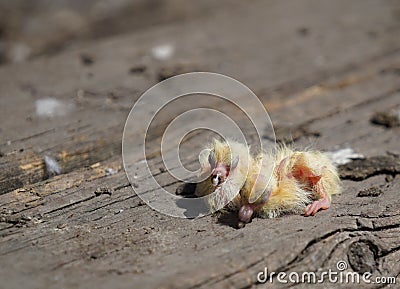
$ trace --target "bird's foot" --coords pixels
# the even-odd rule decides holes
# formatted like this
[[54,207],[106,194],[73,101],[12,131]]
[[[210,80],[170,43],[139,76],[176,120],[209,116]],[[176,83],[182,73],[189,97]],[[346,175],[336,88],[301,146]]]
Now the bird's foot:
[[320,209],[323,209],[324,210],[329,208],[330,206],[330,200],[327,198],[325,197],[321,199],[313,202],[306,207],[305,212],[305,216],[310,216],[310,215],[314,216]]

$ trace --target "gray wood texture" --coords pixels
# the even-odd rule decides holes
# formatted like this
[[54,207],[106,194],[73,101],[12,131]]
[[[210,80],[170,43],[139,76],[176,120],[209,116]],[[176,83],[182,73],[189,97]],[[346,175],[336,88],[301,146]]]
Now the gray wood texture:
[[[334,268],[339,260],[345,260],[354,272],[370,271],[374,276],[395,276],[399,284],[400,264],[400,176],[399,159],[400,127],[389,128],[371,123],[373,114],[400,107],[400,7],[398,1],[267,1],[235,2],[193,19],[178,20],[131,33],[74,47],[53,56],[43,56],[26,63],[0,66],[0,288],[9,288],[309,288],[308,284],[258,284],[256,275],[266,267],[271,271],[298,272]],[[343,193],[333,198],[332,208],[311,217],[293,215],[274,219],[255,219],[242,230],[234,229],[234,216],[223,217],[209,216],[193,220],[180,219],[162,215],[145,205],[135,194],[127,179],[122,165],[121,144],[124,124],[133,103],[143,92],[163,78],[183,72],[196,70],[211,71],[226,74],[248,85],[259,97],[269,112],[280,140],[293,140],[296,148],[310,147],[327,151],[350,146],[367,158],[341,167]],[[51,96],[72,106],[66,115],[40,119],[35,112],[35,100]],[[168,118],[159,117],[149,137],[148,148],[152,169],[162,168],[159,152],[160,140]],[[193,151],[200,151],[207,134],[198,134],[184,140],[183,163],[194,164]],[[176,51],[166,62],[151,58],[151,47],[170,42]],[[172,193],[181,185],[161,169],[157,175],[157,181]],[[43,155],[51,156],[60,163],[62,175],[47,176]],[[317,288],[359,288],[357,284],[318,284]],[[81,64],[82,53],[94,56],[92,65]],[[395,288],[400,285],[370,284],[369,288]],[[177,105],[170,112],[178,113],[185,107]],[[212,107],[220,104],[216,101],[204,104]],[[106,174],[111,168],[116,174]]]

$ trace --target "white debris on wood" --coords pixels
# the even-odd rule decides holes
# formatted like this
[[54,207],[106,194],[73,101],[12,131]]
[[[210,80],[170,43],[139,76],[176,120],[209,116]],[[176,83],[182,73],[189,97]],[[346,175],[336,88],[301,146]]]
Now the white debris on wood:
[[36,114],[41,117],[46,117],[63,116],[67,114],[72,108],[73,106],[72,104],[68,104],[56,99],[52,98],[42,98],[44,99],[39,99],[35,101]]
[[170,59],[174,52],[174,47],[170,44],[164,44],[162,45],[156,46],[151,49],[151,50],[153,57],[159,60],[165,60]]
[[339,149],[335,151],[329,152],[325,152],[325,156],[326,154],[332,161],[334,163],[337,165],[342,165],[348,163],[353,160],[356,159],[365,159],[364,155],[356,153],[352,148],[346,148],[342,149]]
[[57,161],[53,158],[47,155],[45,155],[44,158],[44,162],[45,162],[47,174],[50,176],[57,175],[61,174],[61,168]]
[[117,171],[111,168],[106,168],[105,171],[105,175],[108,176],[113,175],[117,173]]
[[137,165],[146,163],[147,161],[148,160],[144,159],[139,161],[135,164]]

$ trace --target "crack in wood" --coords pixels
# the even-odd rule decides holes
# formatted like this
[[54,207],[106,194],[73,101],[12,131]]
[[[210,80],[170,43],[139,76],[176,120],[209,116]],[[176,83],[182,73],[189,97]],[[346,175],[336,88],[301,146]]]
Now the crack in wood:
[[88,197],[72,203],[59,207],[44,213],[44,215],[48,215],[53,213],[56,212],[61,211],[68,208],[73,207],[77,205],[93,199],[97,197],[98,196],[95,195]]
[[376,156],[364,159],[360,159],[354,160],[349,163],[339,166],[339,175],[341,179],[347,180],[358,181],[362,181],[374,176],[385,174],[394,176],[400,173],[400,158],[390,155],[386,156]]
[[[393,229],[400,228],[400,223],[398,224],[392,224],[379,227],[358,229],[360,228],[341,228],[327,233],[317,238],[315,238],[308,242],[306,246],[302,249],[298,255],[286,264],[273,271],[278,272],[286,272],[293,268],[303,261],[307,256],[307,252],[315,245],[339,233],[340,234],[344,232],[366,232],[383,231]],[[387,251],[382,251],[382,253],[376,255],[375,261],[388,255],[396,252],[400,250],[400,247],[396,247]],[[349,237],[339,243],[335,245],[335,249],[341,243],[352,239]],[[254,286],[258,284],[258,282],[254,282],[249,285],[250,287]],[[326,259],[324,262],[328,261]]]

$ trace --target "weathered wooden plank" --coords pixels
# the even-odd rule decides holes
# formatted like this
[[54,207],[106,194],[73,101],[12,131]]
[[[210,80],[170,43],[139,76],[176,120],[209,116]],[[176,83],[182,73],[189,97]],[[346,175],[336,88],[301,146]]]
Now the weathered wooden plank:
[[[292,26],[281,25],[279,34],[273,29],[265,29],[265,35],[257,39],[257,45],[247,45],[254,42],[245,32],[240,17],[229,19],[229,29],[224,26],[228,20],[222,11],[211,16],[204,26],[203,20],[196,19],[188,27],[193,28],[201,24],[204,30],[194,35],[189,28],[174,24],[166,28],[154,28],[151,34],[139,33],[114,40],[75,50],[50,59],[39,59],[28,65],[4,67],[0,69],[1,87],[1,121],[3,126],[1,151],[8,158],[8,154],[15,152],[17,160],[9,159],[8,163],[14,163],[9,170],[15,179],[2,185],[16,188],[43,178],[43,165],[38,164],[31,172],[20,172],[15,162],[24,157],[24,153],[18,153],[21,148],[38,157],[44,157],[39,153],[46,152],[58,156],[65,150],[64,156],[76,156],[77,162],[67,160],[65,171],[107,158],[117,147],[117,142],[109,141],[120,139],[120,134],[114,134],[125,118],[133,100],[158,79],[158,71],[166,67],[174,67],[183,61],[190,63],[188,71],[195,69],[199,64],[205,69],[235,76],[258,91],[279,92],[272,96],[271,111],[276,104],[284,109],[299,98],[295,97],[288,104],[281,99],[289,97],[292,93],[281,94],[278,89],[296,86],[301,96],[318,97],[333,89],[328,84],[313,86],[326,76],[335,76],[334,71],[365,70],[365,75],[352,75],[335,83],[338,89],[359,82],[367,83],[370,68],[357,64],[374,61],[380,55],[390,53],[398,46],[395,29],[384,29],[393,25],[387,18],[378,26],[383,31],[374,34],[378,41],[371,42],[361,35],[369,35],[371,30],[379,29],[371,20],[390,11],[386,5],[360,15],[356,6],[349,5],[342,18],[355,17],[366,24],[353,30],[327,38],[320,35],[329,35],[331,27],[329,23],[336,23],[331,14],[310,18],[307,29],[311,32],[306,46],[304,36],[296,35],[297,26],[304,27],[303,18],[296,15],[292,17]],[[34,110],[34,101],[46,97],[54,97],[76,107],[69,115],[49,121],[36,116]],[[183,35],[175,44],[176,54],[167,63],[160,63],[150,57],[151,47],[157,44],[157,36],[164,35],[165,31]],[[273,5],[267,9],[258,9],[267,5],[260,1],[251,5],[252,19],[259,19],[264,22],[249,21],[246,26],[250,30],[258,26],[271,27],[270,23],[281,23],[281,19],[274,13],[265,18],[263,12],[276,10],[282,12],[280,5]],[[71,133],[79,143],[64,137],[65,123],[71,123],[70,130],[78,129],[72,120],[77,118],[86,133]],[[93,54],[96,60],[90,67],[82,66],[80,58],[82,52]],[[149,68],[146,73],[135,75],[129,73],[131,67],[139,64]],[[302,4],[295,4],[297,12],[310,13],[307,5],[316,5],[307,1]],[[225,27],[224,38],[214,38],[215,42],[204,41],[205,37],[210,37]],[[279,51],[278,62],[258,47],[267,47],[271,51]],[[284,115],[296,116],[299,112],[285,111],[277,120],[293,122],[289,119],[283,119]],[[315,42],[326,47],[323,55],[313,49]],[[231,62],[230,66],[221,66],[220,51],[224,48],[224,62]],[[4,116],[14,107],[18,107],[12,119]],[[345,51],[341,53],[336,47],[339,42]],[[236,41],[238,34],[245,38],[240,43]],[[241,5],[239,10],[231,13],[241,14],[244,9]],[[45,135],[48,146],[39,139]],[[315,62],[318,57],[324,61],[319,65]],[[235,54],[229,49],[234,42]],[[291,51],[292,47],[297,47],[296,54]],[[302,111],[304,118],[310,111]],[[103,135],[95,135],[101,129]],[[302,91],[306,86],[311,86],[308,90]],[[83,142],[83,138],[88,138],[88,143]],[[101,121],[97,119],[101,110]],[[336,5],[331,11],[338,11]],[[109,126],[111,121],[116,126]],[[325,25],[320,24],[322,18]],[[306,74],[303,67],[307,67]],[[82,150],[74,148],[80,146]]]
[[[273,220],[254,220],[245,232],[237,231],[226,226],[215,224],[211,218],[205,218],[192,222],[160,216],[145,206],[137,207],[130,197],[133,191],[126,189],[127,198],[122,202],[112,204],[108,210],[98,211],[100,219],[96,220],[94,216],[90,217],[81,210],[100,207],[103,201],[110,202],[114,197],[103,196],[98,199],[89,199],[84,206],[78,205],[64,209],[65,214],[50,213],[42,225],[34,225],[25,229],[24,235],[12,235],[4,240],[15,248],[17,243],[23,246],[19,254],[31,249],[32,245],[38,249],[38,254],[31,257],[44,261],[48,252],[54,252],[56,257],[54,265],[42,262],[42,270],[54,266],[62,273],[67,264],[84,268],[90,264],[97,263],[98,274],[102,274],[104,266],[128,276],[139,282],[135,277],[141,276],[146,284],[157,271],[158,267],[161,271],[171,261],[177,264],[190,256],[192,260],[198,259],[202,266],[201,274],[192,275],[198,268],[195,262],[189,271],[187,261],[173,271],[163,277],[167,278],[179,271],[183,270],[175,286],[202,283],[205,287],[219,280],[225,284],[230,281],[218,275],[209,282],[211,272],[223,272],[229,278],[232,273],[233,278],[247,269],[247,265],[260,259],[260,252],[264,252],[265,256],[259,262],[261,269],[254,265],[253,271],[248,272],[254,283],[254,277],[257,270],[262,270],[265,262],[273,271],[285,265],[284,260],[291,260],[295,258],[296,250],[290,251],[289,258],[284,258],[279,250],[274,255],[271,251],[284,241],[292,249],[291,233],[301,240],[308,241],[308,230],[312,230],[314,235],[316,230],[324,234],[327,227],[319,225],[325,220],[338,219],[331,225],[335,230],[339,228],[348,228],[346,217],[351,225],[355,221],[355,216],[359,214],[361,219],[377,216],[387,216],[392,224],[394,220],[389,216],[397,211],[393,205],[389,194],[396,196],[398,182],[396,179],[392,193],[385,191],[385,198],[378,200],[384,203],[377,205],[376,198],[363,199],[356,211],[353,204],[358,201],[357,195],[359,185],[353,184],[353,189],[346,183],[347,193],[337,198],[331,211],[321,214],[318,219],[307,219],[295,216]],[[363,186],[385,184],[384,177],[379,177],[380,181],[376,179],[367,180]],[[204,233],[213,238],[207,238],[200,242],[191,239]],[[296,230],[289,229],[295,218],[300,221],[301,229],[296,223]],[[59,243],[67,240],[69,246],[60,248]],[[7,254],[2,257],[12,258],[18,251],[11,251],[11,255]],[[232,269],[232,258],[239,263]],[[199,260],[206,254],[208,262]],[[140,243],[140,251],[128,249],[136,248]],[[309,268],[310,263],[306,263],[303,268]],[[298,244],[298,250],[302,250],[302,245]],[[238,248],[249,248],[245,252]],[[397,237],[398,230],[391,238]],[[24,257],[24,262],[32,259]],[[113,268],[106,266],[112,262]],[[382,252],[392,250],[383,248]],[[92,187],[87,194],[93,193]],[[228,252],[223,252],[223,248],[227,248]],[[243,260],[243,254],[249,258]],[[144,215],[148,218],[135,217]],[[122,264],[128,269],[121,269]],[[300,231],[304,236],[299,238]],[[283,232],[278,228],[286,228]],[[169,253],[165,256],[165,248]],[[163,250],[159,245],[166,246]],[[350,215],[348,207],[352,208]],[[226,254],[231,257],[226,260]],[[159,264],[155,269],[153,264]],[[233,256],[229,252],[236,252]],[[28,240],[25,236],[30,236]],[[124,211],[120,212],[121,207]]]
[[[51,143],[51,147],[46,148],[40,142],[36,146],[36,151],[39,144],[41,153],[35,153],[35,146],[23,152],[12,152],[3,157],[1,164],[3,174],[0,181],[1,191],[6,192],[24,185],[44,179],[47,175],[43,159],[46,152],[56,156],[59,161],[64,172],[68,172],[74,169],[85,165],[89,165],[120,153],[121,125],[126,114],[127,110],[123,113],[119,113],[117,118],[109,112],[104,115],[105,126],[98,127],[92,119],[87,119],[88,124],[80,129],[74,129],[75,123],[62,128],[70,133],[62,137],[62,141],[58,140],[58,144]],[[346,109],[364,102],[368,103],[372,99],[376,98],[377,92],[383,95],[397,91],[396,81],[398,78],[396,74],[379,73],[397,60],[399,53],[395,53],[390,59],[385,56],[376,63],[367,63],[366,67],[358,68],[355,72],[346,75],[332,84],[327,81],[304,90],[294,95],[291,101],[277,102],[267,102],[266,106],[273,117],[283,123],[287,122],[292,123],[294,119],[312,120]],[[197,104],[207,107],[222,107],[218,104],[220,100],[207,99]],[[340,98],[346,101],[338,107],[324,105],[325,100],[334,97],[340,102]],[[162,122],[158,120],[153,124],[159,130],[155,135],[149,134],[153,138],[158,138],[162,135],[164,126],[159,123],[169,123],[166,121]],[[30,142],[30,137],[12,142],[24,148]],[[225,108],[220,111],[232,116],[236,111]],[[311,105],[296,107],[302,102],[311,98]],[[176,108],[176,113],[186,111],[183,103],[182,106]],[[51,129],[47,134],[54,132],[53,138],[58,138],[57,129]],[[91,113],[94,108],[89,105],[86,110]],[[169,119],[173,118],[173,111],[169,110]],[[96,97],[107,97],[100,94]],[[279,114],[286,109],[285,114]],[[368,90],[364,85],[369,84]],[[365,93],[358,91],[364,89]],[[36,134],[35,137],[43,134]],[[348,97],[349,93],[353,97]],[[324,109],[314,109],[320,107]]]
[[[185,262],[185,268],[178,268],[177,272],[167,270],[168,274],[162,276],[168,279],[182,269],[185,273],[175,283],[169,284],[173,287],[181,285],[187,287],[200,285],[205,287],[214,286],[224,287],[237,279],[246,286],[253,284],[257,272],[263,269],[263,263],[268,261],[268,265],[275,270],[292,269],[292,265],[300,262],[299,268],[311,268],[309,262],[303,263],[303,259],[311,255],[322,259],[323,264],[330,264],[326,256],[325,250],[319,247],[318,242],[325,241],[325,237],[315,242],[304,236],[301,239],[312,244],[316,251],[309,252],[309,245],[298,245],[298,251],[290,251],[286,258],[282,258],[282,252],[271,252],[272,248],[276,248],[278,243],[287,246],[293,246],[290,238],[291,234],[297,235],[302,234],[308,235],[308,231],[320,230],[322,236],[335,236],[331,250],[338,250],[334,244],[347,240],[353,242],[360,236],[376,242],[370,232],[386,238],[384,234],[389,233],[389,239],[397,237],[390,232],[397,232],[396,221],[396,207],[393,203],[390,195],[395,196],[398,184],[398,176],[389,186],[390,190],[385,189],[386,198],[382,199],[377,203],[375,198],[357,198],[360,184],[346,181],[346,192],[336,200],[334,208],[315,219],[304,219],[303,217],[295,216],[273,220],[261,220],[257,219],[252,222],[253,229],[246,233],[233,230],[226,226],[215,224],[213,220],[208,218],[203,218],[191,223],[192,229],[197,234],[210,231],[209,227],[213,228],[214,235],[212,239],[205,239],[203,243],[195,242],[196,249],[193,255],[192,235],[187,232],[187,224],[183,230],[176,231],[177,226],[183,225],[186,221],[160,216],[145,206],[140,206],[129,187],[122,189],[125,193],[120,197],[121,190],[117,190],[117,200],[113,200],[115,193],[110,197],[100,195],[99,199],[93,197],[97,182],[108,183],[103,179],[94,179],[95,183],[86,188],[84,193],[71,188],[64,193],[57,193],[59,199],[64,200],[60,203],[50,198],[49,203],[50,207],[44,207],[48,229],[45,234],[39,230],[39,235],[25,242],[23,236],[19,237],[20,233],[10,235],[11,238],[17,237],[12,244],[20,238],[22,242],[18,250],[27,250],[30,243],[36,241],[48,250],[58,250],[58,242],[52,239],[48,240],[49,229],[65,231],[61,237],[69,240],[68,250],[62,259],[53,264],[60,270],[64,270],[64,265],[60,267],[57,263],[87,267],[85,259],[92,260],[101,259],[99,273],[104,263],[111,262],[116,266],[115,270],[123,275],[139,274],[146,284],[153,284],[150,277],[157,273],[152,267],[158,261],[165,265],[170,261],[179,262],[190,255],[194,260],[205,254],[211,257],[201,263],[205,268],[202,274],[192,275],[198,268],[196,263],[189,265]],[[102,232],[111,230],[119,234],[125,230],[121,228],[131,228],[135,234],[128,237],[128,244],[114,241],[115,234],[101,238],[101,245],[93,245],[97,241]],[[373,216],[388,218],[391,225],[386,229],[381,229],[382,225],[366,225],[365,219],[375,218]],[[386,245],[380,244],[382,258],[380,262],[385,263],[387,259],[393,257],[392,253],[387,254],[386,258],[385,252],[397,253],[390,240]],[[369,186],[388,186],[384,176],[378,176],[368,180],[361,187]],[[141,247],[140,252],[120,255],[120,250],[124,251],[125,246],[137,246],[138,242]],[[333,219],[339,219],[332,224],[333,233],[326,233],[326,227],[320,226],[320,221]],[[134,269],[126,270],[117,269],[119,264],[129,264],[128,258],[135,261]],[[172,238],[165,245],[169,253],[166,257],[165,252],[159,248],[160,238]],[[299,230],[297,222],[294,232],[290,229],[293,219],[301,218],[304,227]],[[85,203],[76,200],[76,204],[70,207],[64,205],[67,201],[74,200],[74,194],[80,197]],[[74,241],[73,240],[88,231],[97,231],[94,237],[89,235]],[[227,261],[225,257],[224,248],[229,248],[228,252],[235,252],[235,256],[230,255]],[[28,226],[26,234],[32,236],[36,234]],[[149,217],[136,219],[133,215],[144,215]],[[250,252],[240,250],[237,246],[249,248]],[[281,225],[288,233],[282,234],[282,230],[277,229]],[[181,238],[189,240],[181,247]],[[222,276],[218,274],[214,276],[211,272],[224,272]],[[260,251],[266,252],[264,257],[260,258]],[[244,271],[251,278],[246,278],[242,275]],[[265,242],[255,240],[264,240],[265,236],[270,236]],[[81,246],[88,247],[83,254]],[[353,206],[361,199],[359,207]],[[175,255],[183,249],[183,255]],[[137,261],[144,257],[146,255],[146,261]],[[99,210],[104,201],[106,206]],[[179,244],[171,247],[171,242]],[[287,264],[281,260],[291,260]],[[394,273],[390,269],[386,269],[388,273]],[[171,237],[171,230],[176,237]],[[122,171],[117,179],[121,179]],[[109,180],[112,184],[116,180]],[[113,261],[106,261],[109,257]],[[348,208],[352,210],[349,215]],[[143,230],[143,234],[137,231]],[[115,175],[108,178],[118,177]],[[76,259],[77,255],[82,257]],[[50,208],[55,205],[55,209]],[[263,229],[259,230],[260,225]],[[156,248],[153,243],[156,242]],[[35,214],[34,210],[30,211]]]
[[[160,69],[188,60],[207,69],[235,76],[259,92],[275,123],[280,126],[308,125],[310,131],[319,132],[319,136],[310,136],[315,147],[325,150],[348,144],[368,157],[385,155],[387,149],[393,150],[398,142],[398,128],[386,129],[372,125],[368,120],[375,109],[384,110],[398,104],[398,75],[388,68],[399,62],[398,21],[387,16],[395,8],[394,4],[363,2],[364,9],[359,9],[360,2],[325,1],[326,8],[315,14],[315,6],[322,5],[313,1],[300,1],[295,4],[256,1],[248,7],[243,6],[228,17],[223,11],[183,26],[156,27],[148,31],[96,43],[49,59],[44,58],[25,65],[0,68],[0,105],[2,165],[11,168],[37,163],[25,176],[15,169],[15,178],[22,180],[17,189],[0,196],[1,223],[1,262],[0,279],[8,281],[7,288],[50,287],[99,287],[196,288],[246,288],[265,285],[256,283],[256,275],[267,266],[272,271],[300,271],[335,268],[337,260],[344,260],[356,271],[361,269],[360,264],[372,264],[370,268],[374,275],[398,276],[399,237],[398,195],[400,180],[397,172],[390,178],[381,173],[358,181],[343,181],[344,194],[334,198],[332,208],[312,218],[289,216],[271,220],[255,219],[242,230],[232,229],[235,217],[206,217],[194,220],[177,219],[157,213],[141,202],[129,185],[122,169],[119,146],[123,122],[131,105],[141,92],[157,81]],[[47,95],[67,103],[72,100],[75,109],[65,116],[41,119],[35,115],[34,101]],[[60,159],[64,150],[66,173],[43,181],[41,160],[44,152]],[[149,54],[151,46],[168,41],[171,34],[183,36],[174,43],[176,54],[165,63],[156,62]],[[162,118],[159,129],[154,130],[150,143],[151,165],[155,172],[162,166],[158,155],[160,135],[168,118]],[[184,141],[191,150],[183,150],[184,164],[195,165],[194,152],[200,150],[205,134],[200,133]],[[156,178],[163,187],[173,192],[180,184],[160,170]],[[80,67],[79,56],[82,51],[95,54],[95,63],[89,67]],[[131,67],[138,64],[147,66],[146,74],[129,74]],[[296,36],[296,29],[307,25],[310,36]],[[256,39],[247,31],[256,31],[261,25],[266,31]],[[296,145],[305,146],[311,142],[300,134]],[[367,33],[371,29],[380,31],[372,42]],[[17,108],[14,118],[4,117],[11,108]],[[279,16],[291,12],[291,22]],[[116,173],[107,175],[106,168],[113,168]],[[337,25],[352,29],[334,30]]]

